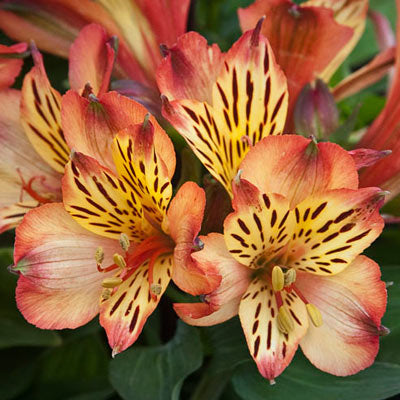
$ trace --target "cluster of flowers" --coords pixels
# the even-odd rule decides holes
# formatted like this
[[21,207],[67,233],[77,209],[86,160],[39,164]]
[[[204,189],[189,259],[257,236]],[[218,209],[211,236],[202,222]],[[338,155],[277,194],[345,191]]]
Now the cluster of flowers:
[[[0,174],[1,180],[0,231],[17,227],[13,270],[20,274],[16,291],[17,307],[28,321],[43,329],[77,328],[99,315],[114,355],[132,346],[171,281],[183,291],[202,298],[200,303],[174,304],[175,311],[187,323],[200,326],[217,324],[239,315],[250,352],[261,374],[271,382],[288,366],[298,346],[316,367],[335,375],[351,375],[371,365],[378,351],[379,335],[386,330],[380,322],[386,306],[386,291],[377,263],[360,254],[380,235],[384,224],[379,212],[389,188],[391,198],[400,192],[400,110],[400,52],[387,43],[375,60],[331,90],[325,84],[356,44],[364,28],[368,7],[367,0],[311,0],[299,6],[288,0],[260,0],[238,13],[243,34],[226,54],[195,32],[184,33],[190,0],[50,1],[1,1],[0,27],[18,41],[33,39],[39,48],[69,58],[69,91],[62,95],[50,85],[39,50],[33,45],[0,46]],[[355,149],[349,152],[334,143],[322,142],[337,117],[331,103],[381,78],[395,64],[387,105]],[[208,194],[194,182],[186,181],[174,190],[172,183],[176,165],[174,146],[161,126],[173,125],[217,182]],[[22,57],[30,51],[35,66],[25,75],[21,91],[10,88],[21,68]],[[313,130],[313,138],[288,133],[300,126]],[[209,218],[201,231],[205,211]]]

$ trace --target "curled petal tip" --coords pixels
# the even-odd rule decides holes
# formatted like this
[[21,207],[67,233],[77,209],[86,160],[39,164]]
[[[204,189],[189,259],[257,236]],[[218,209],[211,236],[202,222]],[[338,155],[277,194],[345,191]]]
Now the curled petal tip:
[[297,19],[298,18],[299,18],[301,14],[300,11],[300,7],[296,4],[295,4],[291,7],[290,7],[288,11],[291,16]]
[[112,350],[112,355],[111,353],[112,358],[115,358],[116,355],[120,353],[119,348],[120,347],[114,347]]
[[239,185],[241,181],[241,175],[243,171],[241,169],[239,170],[238,171],[235,177],[234,178],[233,182],[235,185]]
[[255,47],[257,47],[259,43],[259,39],[262,26],[263,23],[266,17],[264,14],[258,21],[255,28],[254,28],[251,39],[251,45]]
[[159,48],[160,48],[161,55],[164,57],[167,57],[170,53],[170,51],[168,47],[164,44],[160,44]]
[[88,97],[89,101],[93,103],[99,103],[99,99],[92,93],[90,93]]
[[277,382],[273,379],[270,379],[269,381],[270,385],[275,385],[276,383]]
[[76,151],[73,149],[71,149],[70,154],[69,156],[70,160],[74,160],[74,159],[76,155]]
[[391,330],[383,325],[382,324],[379,328],[379,336],[385,336],[389,335],[391,331],[389,331]]
[[119,40],[118,36],[114,35],[108,40],[107,44],[108,43],[114,51],[116,53],[118,51],[119,45]]
[[383,156],[387,156],[391,154],[392,154],[392,150],[385,150],[381,151],[381,153]]
[[391,192],[386,190],[382,191],[381,191],[377,193],[377,196],[380,197],[385,197],[389,195],[390,195]]
[[392,281],[389,281],[385,282],[386,289],[387,288],[394,285],[394,282]]
[[8,266],[7,269],[11,274],[19,276],[18,270],[16,265],[11,264],[11,265]]
[[82,92],[82,97],[89,99],[89,97],[92,93],[93,95],[93,91],[92,87],[89,82],[87,83],[86,83],[84,88]]

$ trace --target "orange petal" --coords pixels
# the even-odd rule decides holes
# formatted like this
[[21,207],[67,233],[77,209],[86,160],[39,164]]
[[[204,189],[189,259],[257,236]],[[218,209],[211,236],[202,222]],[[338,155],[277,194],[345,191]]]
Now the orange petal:
[[240,296],[219,307],[204,303],[174,303],[174,309],[180,318],[187,324],[195,326],[210,326],[222,323],[228,320],[238,314],[239,305],[241,298]]
[[371,149],[363,149],[362,148],[358,149],[352,150],[348,152],[352,157],[358,170],[365,167],[372,166],[381,159],[391,154],[391,150],[384,150],[380,151]]
[[341,51],[353,36],[353,29],[343,25],[335,21],[332,10],[321,7],[310,7],[308,3],[299,6],[288,0],[257,0],[247,8],[238,10],[240,24],[243,31],[251,29],[262,16],[266,16],[261,32],[268,38],[278,63],[284,71],[288,81],[289,97],[288,124],[286,130],[291,130],[291,124],[290,120],[298,94],[306,83],[310,82],[326,70],[335,59],[335,55]]
[[99,311],[99,298],[102,290],[101,282],[108,275],[98,272],[94,256],[97,247],[101,246],[105,254],[104,262],[112,265],[112,255],[118,250],[119,245],[117,241],[102,238],[89,232],[78,225],[63,208],[62,204],[47,204],[29,212],[17,229],[14,258],[15,265],[13,269],[21,273],[16,292],[16,296],[18,308],[29,322],[43,329],[53,329],[76,328],[90,321]]
[[[130,125],[141,124],[148,112],[141,104],[115,92],[109,92],[96,99],[89,100],[80,96],[75,91],[70,91],[62,97],[62,123],[67,141],[71,149],[77,149],[83,153],[96,159],[111,170],[115,170],[115,165],[112,156],[111,145],[116,134]],[[157,152],[161,154],[168,170],[168,175],[171,179],[175,171],[175,152],[171,141],[152,115],[149,120],[154,127],[155,131],[154,144]]]
[[64,135],[61,125],[61,96],[59,92],[52,88],[45,71],[41,54],[34,48],[32,48],[32,53],[35,65],[25,77],[22,88],[21,109],[21,121],[27,135],[34,148],[51,167],[58,172],[63,173],[65,165],[68,161],[70,151],[65,141]]
[[185,138],[195,153],[213,176],[223,184],[229,193],[231,193],[231,181],[237,173],[239,164],[251,146],[266,136],[280,134],[284,125],[288,98],[285,77],[277,64],[267,41],[259,32],[260,24],[257,29],[245,33],[232,47],[226,55],[224,65],[212,89],[212,104],[201,102],[196,99],[185,99],[164,102],[163,114]]
[[[374,165],[364,170],[360,175],[360,180],[361,186],[377,185],[391,192],[386,199],[388,201],[396,196],[400,191],[400,143],[399,136],[400,132],[399,128],[400,118],[400,46],[397,46],[396,53],[396,62],[393,80],[389,93],[385,107],[370,127],[358,145],[360,147],[371,148],[377,150],[391,150],[392,154]],[[397,34],[396,32],[397,43],[400,43],[400,20],[398,17],[397,22]],[[396,1],[398,13],[400,9],[400,0]]]
[[91,24],[81,30],[77,38],[71,46],[69,56],[69,80],[71,88],[81,93],[86,84],[89,83],[95,94],[99,96],[107,91],[109,84],[113,67],[115,54],[111,46],[108,42],[108,37],[104,28],[99,25]]
[[171,202],[170,206],[167,213],[168,227],[169,234],[175,243],[174,256],[175,265],[172,278],[175,284],[183,290],[193,295],[198,295],[210,292],[216,288],[220,282],[220,278],[215,269],[203,266],[199,266],[192,256],[195,240],[201,228],[205,204],[205,192],[193,182],[186,182],[179,190]]
[[363,67],[348,76],[344,79],[332,89],[332,93],[336,101],[340,101],[356,93],[378,81],[386,75],[393,66],[395,61],[395,47],[391,47],[381,52],[371,61]]
[[155,309],[168,285],[173,267],[172,255],[159,257],[154,266],[153,275],[153,279],[161,288],[161,292],[153,296],[151,294],[148,279],[148,261],[142,265],[127,279],[121,284],[108,300],[103,300],[100,307],[100,324],[105,328],[109,343],[113,350],[113,356],[123,351],[135,342],[142,330],[147,319]]
[[293,319],[293,330],[286,335],[279,330],[277,321],[278,309],[277,303],[270,284],[260,279],[256,278],[250,284],[240,303],[239,314],[240,319],[251,355],[255,361],[260,373],[266,378],[272,381],[276,376],[280,375],[290,362],[293,357],[296,350],[301,339],[306,333],[309,324],[306,309],[304,303],[293,293],[282,292],[282,299],[287,311]]
[[217,79],[221,69],[224,57],[217,45],[208,46],[207,41],[204,37],[195,32],[189,32],[178,38],[177,44],[170,48],[164,50],[167,54],[161,63],[157,71],[157,81],[160,92],[170,100],[181,99],[194,99],[200,101],[207,101],[210,105],[212,101],[212,86]]
[[[235,194],[233,202],[234,210],[225,220],[224,227],[224,234],[226,245],[231,256],[241,263],[251,268],[257,269],[263,267],[267,262],[280,256],[285,249],[285,247],[290,239],[295,228],[295,218],[294,213],[290,211],[288,200],[281,195],[268,193],[264,194],[260,192],[253,186],[245,180],[241,180],[239,184],[235,189]],[[255,191],[250,197],[249,194],[251,190]]]
[[295,208],[296,226],[292,240],[287,251],[287,256],[283,263],[284,265],[315,274],[322,275],[331,275],[339,273],[344,269],[366,248],[378,237],[384,226],[383,220],[379,213],[379,208],[383,202],[383,196],[379,188],[366,188],[357,190],[341,189],[315,194],[307,198]]
[[143,212],[136,193],[125,183],[119,179],[109,170],[102,166],[94,159],[79,153],[75,153],[72,160],[67,164],[63,182],[63,200],[66,209],[79,224],[96,234],[110,238],[119,239],[121,233],[124,233],[136,243],[149,235],[154,230],[143,218]]
[[309,196],[326,190],[342,188],[356,189],[358,185],[358,176],[354,161],[350,155],[338,145],[331,143],[314,143],[309,139],[295,135],[286,135],[278,137],[269,137],[264,139],[250,150],[240,166],[242,173],[241,177],[248,180],[259,188],[263,193],[278,193],[288,198],[293,206],[297,204]]
[[322,315],[323,325],[317,328],[310,324],[307,334],[301,341],[301,347],[304,353],[317,368],[334,375],[345,376],[356,373],[372,364],[378,351],[380,322],[386,307],[386,293],[385,284],[380,279],[380,270],[377,264],[365,256],[358,256],[349,266],[346,270],[332,277],[324,277],[299,273],[297,277],[296,284],[308,301],[317,306]]
[[[18,54],[24,53],[27,49],[27,43],[19,43],[11,46],[0,45],[0,89],[4,89],[9,87],[14,84],[15,79],[19,74],[23,64],[23,60],[18,58]],[[17,57],[8,58],[13,55]]]
[[326,68],[320,73],[320,77],[327,82],[328,82],[335,71],[351,52],[358,42],[364,30],[365,26],[368,8],[368,0],[348,0],[339,2],[335,0],[310,0],[302,4],[302,6],[323,7],[333,10],[335,21],[339,24],[351,28],[353,31],[351,38],[337,53],[333,53],[334,57]]

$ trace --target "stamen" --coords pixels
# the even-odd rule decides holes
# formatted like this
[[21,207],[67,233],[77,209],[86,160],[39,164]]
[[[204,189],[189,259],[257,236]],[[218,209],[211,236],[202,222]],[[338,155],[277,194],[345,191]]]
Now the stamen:
[[126,267],[126,263],[125,260],[120,254],[116,253],[115,253],[113,257],[113,260],[114,262],[119,268],[124,269]]
[[280,306],[282,307],[279,307],[278,315],[277,317],[278,329],[283,333],[289,334],[294,328],[294,323],[285,306]]
[[33,182],[38,179],[43,183],[46,179],[44,176],[39,176],[41,177],[36,176],[29,179],[28,183],[26,183],[19,168],[17,168],[17,173],[18,173],[21,180],[21,189],[20,200],[18,201],[22,202],[23,200],[23,191],[26,191],[29,195],[31,197],[35,200],[41,204],[44,204],[52,202],[52,198],[42,196],[38,194],[32,186]]
[[99,266],[103,263],[104,259],[104,252],[102,247],[100,246],[99,248],[98,246],[95,252],[95,259],[98,266]]
[[130,242],[129,238],[125,233],[121,233],[119,241],[120,245],[124,251],[128,251],[130,246]]
[[120,285],[123,281],[120,277],[108,277],[110,278],[105,278],[102,283],[102,286],[105,288],[110,288],[110,289]]
[[312,322],[315,327],[319,327],[322,326],[323,322],[322,316],[319,310],[314,304],[308,303],[307,305],[306,303],[306,308]]
[[284,286],[287,287],[291,285],[291,284],[295,282],[296,278],[296,270],[292,268],[291,267],[284,275]]
[[273,289],[276,293],[277,292],[281,291],[284,287],[285,280],[283,271],[282,271],[281,267],[277,266],[274,266],[272,270],[272,275],[271,277]]
[[158,284],[152,284],[150,287],[151,293],[156,295],[160,295],[161,294],[162,286]]

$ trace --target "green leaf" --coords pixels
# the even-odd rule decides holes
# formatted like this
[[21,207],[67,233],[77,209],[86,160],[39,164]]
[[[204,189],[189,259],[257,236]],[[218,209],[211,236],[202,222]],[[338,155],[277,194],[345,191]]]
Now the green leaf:
[[300,400],[380,400],[400,393],[400,366],[396,364],[379,362],[358,374],[348,377],[338,377],[324,373],[313,366],[298,352],[295,359],[277,380],[276,385],[270,385],[268,380],[264,379],[258,372],[254,362],[245,363],[240,366],[233,377],[233,383],[236,391],[244,400],[289,400],[293,399]]
[[15,291],[17,276],[10,273],[6,267],[12,263],[12,249],[0,249],[0,301],[2,305],[0,309],[0,349],[3,348],[19,346],[55,346],[60,344],[61,340],[58,334],[54,332],[45,330],[41,330],[26,322],[16,307],[15,300]]
[[41,355],[37,363],[37,374],[34,381],[34,386],[28,391],[33,399],[49,400],[58,399],[71,399],[76,397],[78,399],[106,399],[113,391],[108,381],[108,370],[109,360],[111,359],[110,350],[105,347],[104,343],[98,334],[84,334],[92,330],[82,327],[69,334],[63,345],[56,348],[49,349]]
[[200,367],[202,360],[202,347],[197,329],[179,322],[176,333],[173,339],[165,345],[159,346],[143,347],[135,346],[117,356],[110,364],[110,379],[113,386],[122,398],[132,400],[178,400],[182,384],[185,378]]

